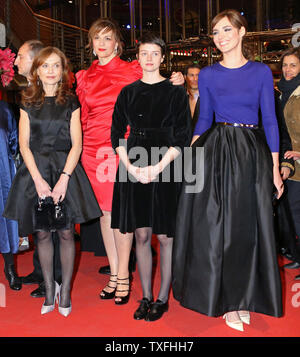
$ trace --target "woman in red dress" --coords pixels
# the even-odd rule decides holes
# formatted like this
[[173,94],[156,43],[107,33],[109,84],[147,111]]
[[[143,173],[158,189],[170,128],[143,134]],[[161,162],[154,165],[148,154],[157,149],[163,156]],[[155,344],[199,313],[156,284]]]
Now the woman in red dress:
[[[100,298],[105,299],[115,298],[115,303],[122,303],[122,297],[128,294],[129,277],[128,266],[132,240],[124,235],[111,229],[111,212],[114,182],[119,160],[112,149],[110,136],[111,132],[112,116],[116,100],[122,88],[142,77],[142,70],[137,61],[129,62],[124,61],[119,58],[122,52],[122,47],[120,31],[118,26],[113,20],[100,18],[93,23],[89,31],[89,46],[97,58],[87,70],[81,70],[76,74],[77,82],[77,92],[81,105],[82,112],[81,117],[83,133],[83,149],[81,161],[90,181],[104,215],[100,219],[101,232],[110,267],[111,276],[109,282],[100,294]],[[172,74],[171,81],[175,84],[183,84],[184,80],[181,72]]]

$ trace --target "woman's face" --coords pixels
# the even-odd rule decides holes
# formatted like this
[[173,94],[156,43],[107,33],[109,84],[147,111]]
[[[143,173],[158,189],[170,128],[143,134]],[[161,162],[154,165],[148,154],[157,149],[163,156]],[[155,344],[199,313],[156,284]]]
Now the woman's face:
[[43,85],[56,85],[61,80],[63,71],[61,58],[55,53],[52,53],[46,60],[43,64],[38,67],[37,72],[39,78]]
[[224,54],[225,54],[239,47],[241,48],[242,39],[245,33],[245,28],[243,27],[239,29],[233,26],[227,17],[224,17],[217,23],[213,29],[213,40],[217,48]]
[[118,45],[114,34],[113,31],[107,31],[107,29],[102,29],[101,31],[96,34],[95,35],[93,39],[93,48],[95,52],[97,57],[100,59],[105,59],[108,61],[114,57],[115,57]]
[[143,70],[143,71],[150,72],[154,72],[158,70],[160,66],[164,59],[162,55],[161,47],[159,45],[148,43],[144,44],[141,44],[139,48],[138,56],[137,57],[140,64]]
[[290,56],[286,56],[283,58],[282,71],[284,78],[288,81],[292,79],[297,76],[300,72],[300,61],[298,57],[294,55],[288,55]]

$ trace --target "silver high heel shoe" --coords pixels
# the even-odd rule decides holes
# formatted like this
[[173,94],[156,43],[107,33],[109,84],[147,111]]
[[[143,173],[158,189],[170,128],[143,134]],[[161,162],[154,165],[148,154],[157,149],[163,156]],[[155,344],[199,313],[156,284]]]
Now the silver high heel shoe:
[[239,316],[242,322],[246,324],[250,325],[250,312],[248,311],[238,311]]
[[243,326],[243,322],[241,320],[231,321],[233,322],[228,321],[228,315],[227,313],[223,315],[223,320],[224,318],[227,325],[228,326],[233,329],[240,331],[244,331]]
[[41,313],[42,315],[50,312],[54,310],[55,306],[55,303],[58,303],[58,298],[60,294],[60,287],[56,281],[55,282],[55,292],[54,296],[53,303],[52,305],[45,305],[45,303],[46,299],[44,302],[41,309]]
[[72,305],[70,300],[70,306],[66,308],[60,307],[59,305],[58,309],[60,314],[66,317],[70,314],[72,310]]
[[[71,300],[70,301],[70,306],[68,307],[62,307],[58,306],[58,309],[59,313],[65,317],[67,317],[71,312],[72,311],[72,307]],[[59,292],[59,304],[60,302],[60,290]],[[60,287],[61,289],[61,286]]]

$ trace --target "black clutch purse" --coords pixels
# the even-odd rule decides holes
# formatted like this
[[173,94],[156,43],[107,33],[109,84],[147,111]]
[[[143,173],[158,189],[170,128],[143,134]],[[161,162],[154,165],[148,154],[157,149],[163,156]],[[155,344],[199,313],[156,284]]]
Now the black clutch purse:
[[56,204],[54,204],[52,197],[47,197],[44,199],[39,198],[37,203],[34,207],[33,218],[33,223],[34,231],[49,231],[53,232],[59,230],[70,229],[70,219],[67,207],[64,202],[59,202]]

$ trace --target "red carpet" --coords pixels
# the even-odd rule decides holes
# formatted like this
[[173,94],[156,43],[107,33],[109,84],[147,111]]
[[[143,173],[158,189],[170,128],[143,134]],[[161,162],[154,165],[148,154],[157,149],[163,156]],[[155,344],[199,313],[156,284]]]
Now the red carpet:
[[[112,300],[100,300],[98,296],[101,289],[106,283],[109,277],[98,274],[99,267],[107,264],[107,259],[103,257],[95,257],[93,253],[81,252],[77,243],[78,250],[75,276],[72,294],[72,300],[73,310],[70,316],[66,318],[60,315],[57,310],[41,317],[40,312],[43,298],[31,298],[30,293],[38,285],[24,285],[21,291],[14,291],[10,289],[3,273],[3,259],[0,259],[0,290],[1,294],[0,309],[0,337],[7,337],[78,337],[179,337],[293,337],[300,336],[300,282],[294,281],[294,276],[300,273],[299,269],[282,271],[283,294],[284,300],[284,316],[280,318],[275,318],[259,314],[251,313],[251,326],[246,325],[244,332],[235,331],[227,327],[222,318],[211,318],[181,307],[178,302],[174,300],[171,293],[169,311],[159,320],[155,322],[137,321],[133,319],[133,314],[138,305],[137,301],[142,297],[138,273],[134,272],[131,297],[129,303],[123,306],[116,306]],[[32,258],[33,250],[18,254],[18,272],[20,276],[28,275],[32,270]],[[156,298],[159,286],[159,270],[157,266],[155,274],[154,294]],[[279,258],[281,266],[288,261]]]

